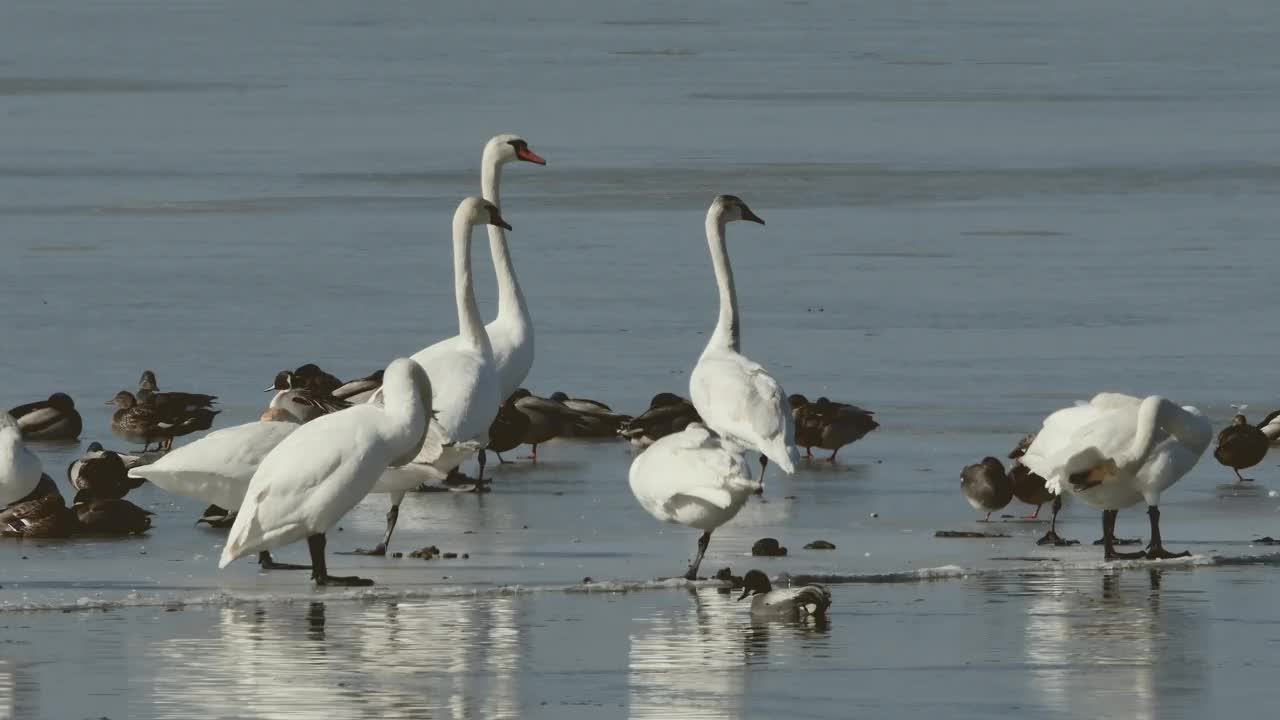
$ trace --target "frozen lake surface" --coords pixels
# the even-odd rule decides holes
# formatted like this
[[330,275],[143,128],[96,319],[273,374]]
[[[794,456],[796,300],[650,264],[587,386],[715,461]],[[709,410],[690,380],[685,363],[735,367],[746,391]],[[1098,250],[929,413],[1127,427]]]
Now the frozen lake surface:
[[[64,390],[86,419],[82,445],[37,448],[54,478],[95,438],[114,448],[105,401],[151,367],[163,388],[219,394],[219,428],[256,418],[274,372],[312,361],[344,377],[359,376],[454,332],[447,218],[461,196],[478,192],[479,148],[494,132],[519,132],[550,164],[506,168],[502,207],[538,334],[531,390],[596,398],[634,414],[658,391],[682,391],[714,319],[714,293],[701,219],[714,194],[740,194],[769,224],[729,231],[743,314],[743,348],[794,391],[874,408],[882,427],[828,465],[812,462],[790,479],[771,474],[766,493],[715,535],[704,566],[835,579],[835,613],[826,629],[750,626],[744,609],[707,586],[692,593],[652,581],[684,570],[697,533],[654,524],[626,488],[631,449],[620,443],[549,443],[539,463],[499,467],[492,495],[414,494],[405,501],[392,550],[437,546],[466,560],[333,556],[334,570],[375,577],[372,591],[313,590],[303,573],[260,574],[249,561],[216,571],[223,533],[192,526],[202,506],[144,486],[129,498],[158,514],[148,537],[116,541],[0,542],[0,717],[314,717],[319,708],[355,717],[851,717],[1190,717],[1259,714],[1274,670],[1280,555],[1253,540],[1280,533],[1275,459],[1250,471],[1259,486],[1242,489],[1209,457],[1163,498],[1165,544],[1197,554],[1191,561],[1108,569],[1101,561],[1099,514],[1077,503],[1063,512],[1061,532],[1086,544],[1061,550],[1035,547],[1045,523],[979,524],[957,490],[962,465],[1005,452],[1049,412],[1103,389],[1167,395],[1225,425],[1238,402],[1256,417],[1277,407],[1271,388],[1280,338],[1271,300],[1280,212],[1280,8],[1267,0],[1192,5],[1140,0],[1122,12],[1099,0],[1056,5],[841,2],[652,3],[620,9],[580,0],[435,7],[415,2],[80,3],[8,2],[0,16],[0,297],[4,302],[0,402],[5,408]],[[387,498],[372,496],[329,537],[332,551],[372,545],[380,537]],[[792,550],[786,558],[749,558],[750,543],[771,535]],[[1146,536],[1146,516],[1137,507],[1120,514],[1120,535]],[[1008,539],[939,540],[941,529],[1003,531]],[[476,249],[482,309],[493,314],[493,280]],[[801,549],[817,538],[836,543],[833,552]]]

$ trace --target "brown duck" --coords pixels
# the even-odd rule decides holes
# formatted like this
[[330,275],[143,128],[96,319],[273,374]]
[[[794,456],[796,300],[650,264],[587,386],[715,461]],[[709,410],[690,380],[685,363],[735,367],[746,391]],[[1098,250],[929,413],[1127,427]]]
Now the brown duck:
[[1233,469],[1240,482],[1251,482],[1252,479],[1243,477],[1239,470],[1257,466],[1265,456],[1270,445],[1270,438],[1259,428],[1248,423],[1245,415],[1239,413],[1233,417],[1233,422],[1219,433],[1217,445],[1214,451],[1214,457],[1220,464]]

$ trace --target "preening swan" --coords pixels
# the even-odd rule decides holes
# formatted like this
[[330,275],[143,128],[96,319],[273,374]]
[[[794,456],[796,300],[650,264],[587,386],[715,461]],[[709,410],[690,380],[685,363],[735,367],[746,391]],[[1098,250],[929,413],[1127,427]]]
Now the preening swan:
[[[476,225],[492,225],[511,230],[494,203],[475,196],[463,199],[453,216],[452,229],[455,294],[459,334],[446,344],[437,343],[411,356],[433,378],[435,417],[430,422],[427,437],[413,463],[419,471],[424,466],[441,476],[488,445],[488,430],[505,396],[500,395],[500,385],[488,336],[481,323],[472,280],[470,251],[472,231]],[[405,493],[423,482],[422,472],[393,472],[379,482],[377,491],[392,494],[392,506],[387,516],[387,526],[383,542],[371,550],[357,550],[360,554],[385,555]]]
[[720,437],[700,423],[692,423],[684,431],[663,437],[634,459],[630,467],[629,480],[631,490],[643,508],[660,521],[683,524],[704,531],[698,541],[697,554],[684,576],[688,580],[697,580],[697,572],[714,530],[735,517],[757,487],[744,454],[746,449],[727,438]]
[[42,464],[38,456],[27,448],[18,422],[6,412],[0,415],[0,508],[23,499],[35,490],[43,474]]
[[[1187,556],[1171,554],[1163,548],[1159,524],[1159,496],[1194,467],[1214,437],[1210,423],[1194,407],[1180,407],[1160,396],[1151,396],[1144,399],[1116,393],[1101,393],[1089,401],[1051,414],[1020,460],[1033,472],[1046,478],[1046,487],[1057,495],[1069,491],[1103,512],[1103,538],[1106,559],[1141,558],[1155,559]],[[1114,527],[1118,510],[1146,500],[1152,535],[1146,552],[1116,553]]]
[[690,377],[691,400],[705,424],[721,436],[761,453],[761,487],[766,463],[772,459],[785,473],[792,474],[800,456],[794,445],[794,425],[786,394],[776,380],[762,367],[740,353],[740,321],[735,286],[726,246],[725,227],[728,222],[743,220],[764,224],[738,197],[722,194],[714,200],[707,213],[705,227],[719,293],[719,317],[714,330]]
[[383,404],[363,404],[320,418],[296,429],[269,453],[255,472],[220,559],[220,567],[225,567],[236,558],[307,538],[312,561],[312,576],[317,584],[371,585],[371,579],[328,576],[324,553],[326,532],[367,495],[387,467],[409,463],[420,451],[425,441],[432,402],[431,383],[422,367],[404,358],[393,361],[384,372]]

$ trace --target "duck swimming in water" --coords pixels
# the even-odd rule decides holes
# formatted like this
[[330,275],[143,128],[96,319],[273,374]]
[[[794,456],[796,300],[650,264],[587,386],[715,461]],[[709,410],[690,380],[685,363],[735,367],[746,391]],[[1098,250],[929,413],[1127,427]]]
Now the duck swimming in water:
[[829,589],[822,585],[814,584],[797,587],[774,589],[767,575],[761,571],[752,569],[743,578],[743,591],[738,600],[751,597],[751,613],[753,617],[787,619],[823,618],[831,604],[831,595]]
[[8,414],[16,420],[24,438],[33,441],[72,441],[78,438],[82,430],[82,420],[71,397],[63,392],[51,394],[48,399],[20,405],[9,410]]

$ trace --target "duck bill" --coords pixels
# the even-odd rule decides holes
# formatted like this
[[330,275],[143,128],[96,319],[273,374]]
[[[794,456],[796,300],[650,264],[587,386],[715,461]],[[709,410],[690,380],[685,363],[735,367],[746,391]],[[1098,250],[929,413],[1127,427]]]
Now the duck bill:
[[741,601],[750,595],[751,593],[750,589],[744,588],[743,592],[737,599],[737,601]]

